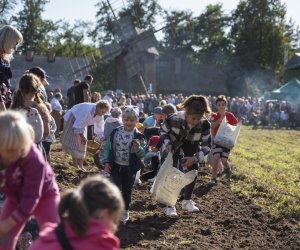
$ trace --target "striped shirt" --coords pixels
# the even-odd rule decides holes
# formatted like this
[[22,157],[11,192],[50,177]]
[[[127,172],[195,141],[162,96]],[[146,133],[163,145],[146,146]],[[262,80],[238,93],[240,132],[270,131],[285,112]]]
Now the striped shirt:
[[182,145],[186,141],[193,143],[199,143],[199,151],[195,155],[199,163],[203,161],[203,154],[206,155],[210,152],[211,142],[210,123],[204,116],[201,120],[200,123],[190,129],[186,120],[185,112],[180,111],[169,117],[165,121],[161,126],[160,135],[165,136],[165,140],[170,139],[169,145],[172,145],[173,150],[177,151]]

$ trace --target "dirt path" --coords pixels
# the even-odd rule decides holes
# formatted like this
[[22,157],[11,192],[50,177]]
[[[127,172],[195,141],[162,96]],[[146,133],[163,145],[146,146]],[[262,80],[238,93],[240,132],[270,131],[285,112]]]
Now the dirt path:
[[[188,213],[181,210],[180,201],[176,206],[179,217],[173,219],[165,217],[164,212],[164,207],[152,201],[149,191],[151,184],[144,183],[134,189],[133,194],[132,210],[130,216],[130,221],[125,225],[121,225],[118,234],[121,241],[121,249],[199,249],[203,250],[210,249],[249,249],[253,250],[282,249],[293,250],[300,249],[300,229],[296,222],[284,220],[277,220],[265,210],[255,205],[248,199],[242,196],[232,193],[229,187],[229,183],[222,181],[215,186],[211,186],[207,184],[209,177],[206,169],[201,169],[194,194],[194,200],[198,205],[201,211],[198,213]],[[62,190],[75,185],[79,183],[80,179],[87,175],[70,170],[69,164],[64,157],[58,148],[54,148],[56,156],[52,165],[57,175],[57,179]],[[99,171],[90,163],[88,168],[95,173]]]

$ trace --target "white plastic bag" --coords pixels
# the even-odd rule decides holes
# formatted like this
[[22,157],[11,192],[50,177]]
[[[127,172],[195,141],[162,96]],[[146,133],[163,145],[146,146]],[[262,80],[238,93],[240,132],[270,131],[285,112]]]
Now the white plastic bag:
[[186,173],[184,173],[177,169],[173,167],[173,154],[169,153],[166,159],[160,169],[150,191],[154,200],[160,203],[164,204],[168,206],[175,206],[178,197],[182,188],[194,181],[194,180],[198,173],[197,170],[193,170]]
[[214,139],[214,143],[226,148],[231,149],[233,148],[236,143],[241,127],[241,123],[242,124],[240,121],[237,125],[231,125],[227,123],[225,117],[222,121],[217,133]]

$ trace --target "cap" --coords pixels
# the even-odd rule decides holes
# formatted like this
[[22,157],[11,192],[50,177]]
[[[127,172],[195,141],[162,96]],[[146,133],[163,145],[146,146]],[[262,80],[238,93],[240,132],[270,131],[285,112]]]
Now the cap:
[[112,117],[118,118],[122,113],[122,111],[119,107],[116,107],[112,108],[110,112]]
[[136,128],[139,129],[143,127],[143,124],[139,122],[137,123],[136,124]]
[[158,136],[152,136],[149,141],[149,144],[147,144],[151,147],[156,146],[158,142],[160,137]]
[[39,77],[45,81],[48,86],[49,84],[46,78],[49,77],[46,74],[45,70],[41,69],[43,68],[38,67],[34,67],[30,69],[29,68],[29,72]]
[[153,114],[162,114],[162,107],[158,106],[159,107],[155,107],[153,111]]

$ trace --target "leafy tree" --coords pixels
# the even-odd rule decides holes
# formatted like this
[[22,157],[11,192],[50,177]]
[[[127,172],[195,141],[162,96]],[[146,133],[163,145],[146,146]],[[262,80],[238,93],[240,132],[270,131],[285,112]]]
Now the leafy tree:
[[225,65],[228,61],[230,57],[232,52],[231,40],[227,37],[226,30],[229,26],[231,19],[229,16],[225,15],[222,9],[222,4],[217,4],[215,5],[208,5],[205,11],[196,18],[197,23],[194,30],[194,39],[193,44],[196,49],[197,56],[198,61],[202,63],[208,63]]
[[45,5],[50,1],[48,0],[22,0],[23,9],[18,13],[18,15],[13,18],[18,28],[22,34],[24,39],[24,43],[22,45],[21,49],[24,51],[34,49],[35,53],[40,55],[47,54],[49,47],[49,33],[58,29],[58,24],[52,21],[48,20],[43,20],[41,15],[44,10]]
[[174,57],[178,57],[184,60],[190,61],[194,61],[194,51],[193,44],[194,36],[195,20],[193,17],[191,12],[183,11],[173,11],[169,13],[165,11],[165,35],[160,47],[161,55],[161,59],[169,59]]
[[12,12],[11,11],[15,6],[17,2],[16,0],[1,0],[0,3],[0,25],[3,25],[8,23],[11,16],[8,14]]
[[233,13],[233,25],[231,31],[231,37],[233,41],[235,51],[235,55],[239,57],[239,60],[243,68],[252,70],[258,68],[271,69],[275,72],[279,72],[283,62],[283,48],[285,43],[288,42],[289,38],[285,37],[285,24],[286,6],[279,0],[249,0],[247,1],[241,1],[236,9]]
[[78,20],[73,26],[68,23],[62,23],[57,31],[51,33],[49,42],[51,50],[55,52],[57,56],[73,57],[84,56],[91,56],[95,57],[99,56],[99,51],[94,45],[86,44],[85,39],[90,29],[86,29],[92,24],[82,21]]
[[125,5],[120,9],[114,8],[114,5],[112,1],[101,1],[95,6],[99,9],[96,14],[97,21],[94,30],[89,33],[94,42],[99,44],[99,45],[113,41],[113,21],[123,16],[129,16],[132,21],[134,26],[145,29],[147,29],[154,26],[155,21],[155,17],[161,12],[161,8],[156,0],[128,0],[126,5]]

